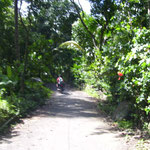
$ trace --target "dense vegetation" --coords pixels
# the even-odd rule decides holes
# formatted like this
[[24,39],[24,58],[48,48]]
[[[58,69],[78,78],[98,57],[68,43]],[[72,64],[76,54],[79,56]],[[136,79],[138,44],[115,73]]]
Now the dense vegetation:
[[128,101],[130,106],[130,112],[128,118],[133,121],[135,128],[136,126],[141,127],[146,126],[150,119],[150,94],[149,90],[150,86],[150,32],[149,28],[150,26],[149,21],[150,17],[148,13],[149,6],[147,1],[139,0],[126,0],[120,1],[104,0],[90,0],[92,7],[92,13],[90,16],[83,13],[81,15],[82,19],[80,19],[74,24],[73,29],[73,39],[79,43],[85,51],[81,59],[76,63],[72,69],[74,74],[77,78],[76,82],[84,83],[89,85],[97,90],[101,90],[107,95],[110,107],[112,111],[118,103],[124,101]]
[[[57,48],[61,43],[66,41],[71,40],[71,33],[72,23],[77,20],[77,14],[72,4],[66,0],[57,0],[45,1],[39,0],[31,1],[29,0],[25,2],[28,3],[28,8],[26,13],[24,13],[20,10],[24,1],[0,0],[0,23],[1,21],[0,30],[0,95],[0,126],[4,127],[9,120],[13,120],[14,118],[23,116],[29,111],[31,111],[39,105],[44,104],[44,101],[50,96],[51,92],[48,88],[44,85],[49,82],[55,82],[58,73],[62,72],[66,72],[66,78],[71,78],[69,67],[74,63],[72,58],[76,56],[77,52],[72,49],[68,50],[61,48]],[[70,59],[69,61],[68,56]]]
[[[150,86],[150,28],[150,3],[146,0],[89,0],[92,6],[90,15],[86,14],[82,9],[77,6],[73,0],[25,0],[28,5],[27,14],[21,12],[22,0],[12,2],[11,0],[0,0],[0,20],[1,24],[0,29],[0,107],[0,126],[15,116],[21,116],[38,105],[44,103],[44,101],[51,93],[49,89],[45,87],[45,83],[49,82],[54,83],[57,75],[61,73],[67,82],[74,82],[75,85],[88,85],[96,90],[101,90],[107,95],[108,99],[112,106],[116,106],[120,101],[129,101],[131,109],[129,119],[141,127],[150,120],[150,94],[149,90]],[[76,41],[74,42],[63,43],[67,41]]]

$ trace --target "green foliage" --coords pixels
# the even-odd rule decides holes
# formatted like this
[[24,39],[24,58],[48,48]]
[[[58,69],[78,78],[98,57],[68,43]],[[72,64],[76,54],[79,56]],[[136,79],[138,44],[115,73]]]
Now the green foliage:
[[10,66],[7,66],[7,74],[8,78],[11,78],[12,76],[12,71]]
[[3,74],[0,74],[1,79],[0,80],[0,89],[7,89],[5,93],[7,94],[5,95],[10,95],[12,91],[16,90],[15,89],[14,85],[15,87],[16,85],[18,83],[8,78],[8,76]]
[[7,97],[6,92],[7,92],[5,88],[2,88],[0,91],[0,112],[1,116],[0,121],[0,126],[2,126],[10,117],[14,116],[21,117],[25,115],[30,111],[34,110],[37,106],[42,105],[44,104],[46,99],[49,98],[52,93],[49,89],[43,86],[42,83],[27,81],[26,82],[26,93],[24,97],[22,97],[19,95],[18,95],[11,91],[11,95],[8,95]]
[[88,86],[90,85],[87,85],[84,90],[86,91],[84,92],[86,92],[93,97],[98,98],[99,98],[99,96],[98,92],[97,92],[92,88]]
[[5,97],[4,99],[5,92],[6,94],[6,90],[7,89],[4,88],[0,89],[0,117],[1,115],[0,121],[0,125],[2,125],[6,120],[7,122],[7,119],[11,116],[15,114],[14,110],[15,106],[9,103],[7,99]]
[[[132,105],[132,114],[130,117],[136,122],[143,124],[144,121],[149,121],[150,107],[150,96],[149,92],[150,84],[150,53],[149,55],[150,47],[150,32],[147,28],[147,24],[148,20],[147,16],[147,2],[140,0],[125,0],[121,1],[103,0],[90,0],[92,7],[92,15],[81,14],[83,20],[88,30],[82,24],[81,20],[77,20],[77,13],[72,4],[68,0],[46,1],[37,0],[32,2],[28,0],[26,1],[29,4],[27,16],[23,15],[19,19],[19,36],[20,60],[16,61],[15,58],[16,52],[14,42],[14,31],[15,33],[14,17],[13,2],[10,0],[0,0],[0,20],[1,24],[0,29],[1,32],[0,37],[0,104],[0,124],[6,121],[10,116],[22,114],[38,105],[43,103],[43,98],[46,98],[50,93],[48,89],[43,86],[43,83],[32,81],[33,78],[39,78],[45,83],[50,82],[54,82],[57,75],[61,73],[65,78],[66,81],[74,81],[76,85],[84,84],[97,90],[102,90],[105,94],[109,96],[109,100],[114,106],[119,102],[124,100],[131,101]],[[123,72],[123,76],[118,80],[117,71]],[[95,45],[89,33],[89,32],[95,37]],[[73,45],[69,43],[74,43],[74,47],[63,46],[65,45]],[[62,47],[57,48],[61,43],[65,43]],[[115,109],[112,105],[111,110]],[[66,41],[72,41],[66,43]]]
[[126,129],[131,129],[133,126],[133,122],[132,121],[122,120],[117,122],[119,128]]
[[[14,13],[14,6],[13,1],[9,0],[0,0],[0,23],[1,21],[0,30],[1,31],[0,38],[0,126],[2,125],[14,116],[20,117],[24,115],[29,111],[31,111],[39,105],[44,104],[45,100],[51,95],[51,91],[43,85],[45,83],[52,82],[56,82],[56,76],[59,73],[64,73],[65,79],[68,80],[72,80],[73,76],[71,74],[71,68],[74,63],[74,59],[80,55],[80,52],[76,52],[75,50],[67,48],[59,48],[56,51],[56,47],[60,45],[63,42],[71,40],[71,35],[72,23],[77,19],[77,14],[72,4],[68,0],[62,1],[63,0],[53,1],[45,1],[37,0],[32,2],[27,0],[28,6],[27,14],[25,15],[21,13],[21,17],[20,14],[18,20],[19,40],[18,42],[19,46],[20,60],[15,60],[16,53],[14,37],[15,30]],[[33,78],[40,78],[43,82],[32,81]]]
[[[83,54],[85,54],[85,50],[86,52],[86,54],[91,56],[94,55],[93,46],[94,46],[92,40],[91,41],[91,36],[89,34],[85,29],[82,24],[80,20],[78,19],[79,20],[75,22],[72,26],[73,27],[72,31],[73,35],[72,34],[73,40],[77,41],[77,42],[84,50]],[[88,28],[90,28],[91,33],[93,33],[96,27],[97,27],[97,24],[94,18],[93,20],[93,17],[91,17],[85,14],[84,17],[84,21],[88,23],[86,24]],[[91,59],[89,56],[88,58],[91,60]]]
[[43,99],[45,98],[48,98],[51,94],[50,90],[48,88],[44,87],[42,82],[38,82],[30,80],[28,80],[25,82],[26,86],[26,90],[27,94],[26,95],[26,99],[28,99],[33,100],[39,102],[37,101],[41,102],[43,101],[44,103]]
[[101,102],[100,102],[98,106],[99,109],[106,114],[111,116],[116,108],[116,107],[113,103]]
[[[92,40],[85,29],[80,21],[76,22],[73,26],[73,38],[85,49],[83,57],[73,65],[72,71],[78,84],[85,83],[96,89],[101,90],[107,95],[109,96],[109,101],[112,105],[112,111],[118,103],[122,101],[130,101],[132,107],[130,117],[134,123],[142,127],[144,123],[149,121],[150,107],[150,95],[149,91],[150,85],[150,62],[149,58],[150,46],[150,30],[146,28],[146,17],[145,6],[145,1],[122,1],[121,3],[117,2],[112,2],[107,5],[108,1],[104,1],[98,0],[96,1],[90,0],[92,3],[92,12],[94,16],[93,18],[85,16],[83,18],[89,30],[93,33],[96,38],[97,42],[97,47],[99,47],[100,41],[99,42],[100,34],[103,38],[101,45],[101,49],[96,49],[92,44],[88,45]],[[119,78],[117,72],[122,72],[123,76]],[[91,29],[90,26],[94,21],[95,27]],[[110,10],[106,13],[103,13],[108,9]],[[111,108],[106,106],[108,110]],[[108,8],[105,11],[104,8]],[[101,21],[101,27],[99,24]],[[106,28],[102,28],[105,26],[106,24]]]

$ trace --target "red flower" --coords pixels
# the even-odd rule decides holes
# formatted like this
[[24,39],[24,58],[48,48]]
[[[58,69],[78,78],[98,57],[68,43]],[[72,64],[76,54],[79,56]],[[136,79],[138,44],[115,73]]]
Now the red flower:
[[118,74],[121,78],[123,75],[123,73],[119,72],[118,73]]
[[119,77],[118,80],[120,80],[123,75],[123,73],[119,72],[118,73]]
[[117,79],[120,80],[122,78],[120,77]]

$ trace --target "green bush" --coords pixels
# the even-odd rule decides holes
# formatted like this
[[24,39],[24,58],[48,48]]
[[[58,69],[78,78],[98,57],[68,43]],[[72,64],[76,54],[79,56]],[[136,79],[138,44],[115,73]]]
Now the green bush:
[[[95,89],[102,90],[105,94],[109,96],[109,101],[113,103],[113,105],[117,105],[120,101],[130,101],[132,107],[131,112],[130,118],[140,126],[143,126],[144,122],[150,122],[150,91],[149,93],[150,85],[150,39],[149,41],[150,34],[150,30],[145,28],[141,29],[133,27],[131,31],[128,23],[122,21],[122,27],[119,28],[117,24],[117,29],[112,33],[104,46],[102,52],[98,49],[94,49],[95,56],[94,60],[89,63],[88,57],[84,55],[77,64],[73,66],[72,70],[75,76],[75,78],[78,84],[84,83],[89,85]],[[119,80],[118,71],[123,73],[123,75]]]
[[[17,94],[13,88],[9,89],[3,88],[0,89],[0,126],[1,126],[8,120],[12,117],[14,116],[21,117],[25,115],[29,112],[35,109],[37,106],[42,105],[44,104],[46,99],[49,98],[52,93],[53,92],[49,89],[43,86],[41,82],[32,82],[29,80],[28,80],[25,82],[26,86],[24,95],[20,95],[20,93]],[[1,86],[5,87],[8,84],[1,84]],[[9,95],[8,93],[9,91]]]
[[119,95],[123,97],[125,95],[131,100],[133,105],[135,109],[135,113],[139,116],[137,117],[139,121],[140,122],[149,121],[150,107],[150,91],[149,93],[150,85],[150,52],[149,54],[150,48],[150,44],[149,40],[150,30],[144,29],[137,29],[139,30],[135,30],[135,36],[133,39],[133,46],[130,52],[128,52],[126,56],[122,59],[121,59],[117,62],[117,66],[118,70],[121,70],[124,74],[124,78],[120,82],[120,86]]
[[133,126],[133,122],[125,120],[122,120],[117,122],[119,128],[127,129],[131,129]]

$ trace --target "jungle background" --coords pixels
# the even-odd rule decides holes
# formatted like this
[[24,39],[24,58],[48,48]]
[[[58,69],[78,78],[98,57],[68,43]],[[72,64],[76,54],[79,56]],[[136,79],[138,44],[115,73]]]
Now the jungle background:
[[[38,106],[44,104],[46,99],[52,94],[51,90],[45,86],[48,83],[55,83],[58,74],[62,74],[66,83],[73,85],[76,87],[84,88],[89,91],[96,94],[97,98],[101,98],[99,94],[99,90],[107,97],[105,103],[100,103],[99,107],[111,115],[114,111],[119,103],[126,101],[130,111],[126,117],[121,120],[124,125],[131,127],[143,129],[148,129],[150,118],[150,28],[150,1],[146,0],[89,0],[91,7],[91,13],[86,15],[81,6],[76,4],[74,0],[1,0],[0,3],[0,123],[1,129],[15,118],[21,117],[25,115],[30,111],[34,110]],[[23,2],[28,3],[27,14],[21,13],[21,7]]]

